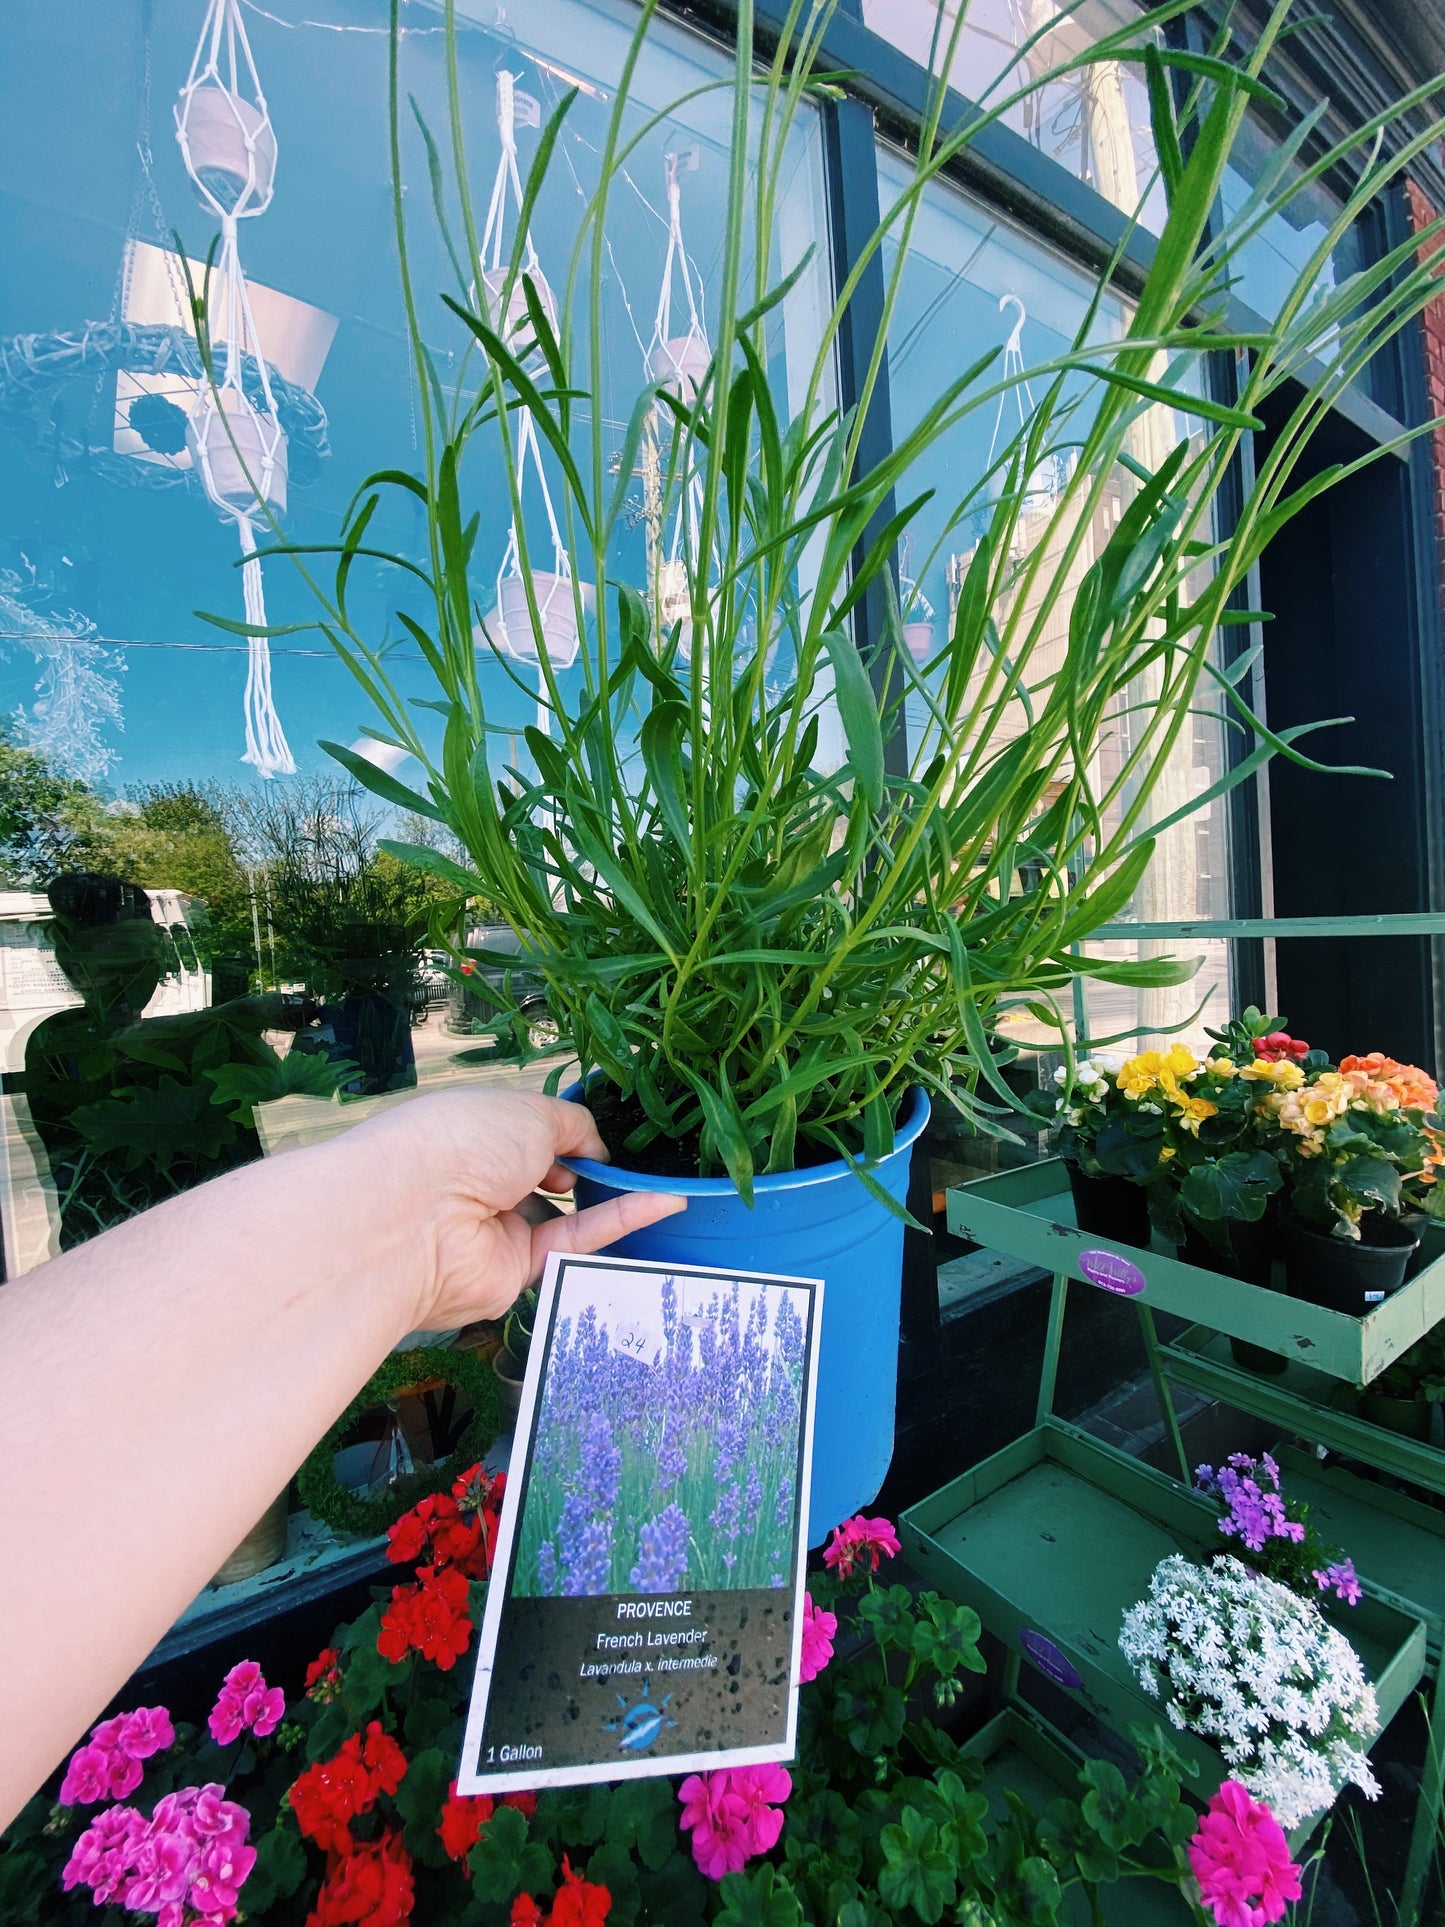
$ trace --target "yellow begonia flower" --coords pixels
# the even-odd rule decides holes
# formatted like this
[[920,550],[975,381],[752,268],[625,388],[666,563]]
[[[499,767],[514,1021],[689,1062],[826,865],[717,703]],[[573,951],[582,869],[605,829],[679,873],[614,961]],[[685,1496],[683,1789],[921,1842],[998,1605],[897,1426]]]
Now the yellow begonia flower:
[[1198,1072],[1200,1064],[1193,1052],[1185,1045],[1177,1043],[1169,1049],[1165,1061],[1165,1068],[1176,1078],[1186,1077]]
[[1141,1053],[1130,1059],[1121,1067],[1117,1079],[1118,1088],[1131,1096],[1141,1096],[1153,1088],[1158,1081],[1163,1065],[1159,1052],[1151,1051]]
[[1205,1066],[1206,1074],[1219,1079],[1228,1079],[1236,1076],[1236,1067],[1231,1059],[1225,1057],[1210,1059]]
[[1298,1064],[1287,1060],[1275,1061],[1256,1059],[1251,1065],[1241,1068],[1237,1074],[1246,1081],[1266,1082],[1278,1089],[1289,1091],[1300,1088],[1305,1082],[1305,1074]]
[[1206,1119],[1218,1114],[1218,1106],[1203,1098],[1185,1097],[1180,1102],[1180,1121],[1187,1130],[1197,1135],[1200,1123]]

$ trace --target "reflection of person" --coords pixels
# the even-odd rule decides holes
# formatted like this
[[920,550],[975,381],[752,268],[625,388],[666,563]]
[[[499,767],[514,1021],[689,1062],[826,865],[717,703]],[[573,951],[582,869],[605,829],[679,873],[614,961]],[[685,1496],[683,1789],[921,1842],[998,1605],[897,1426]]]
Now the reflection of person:
[[[31,1120],[43,1144],[60,1207],[61,1244],[67,1248],[169,1195],[260,1155],[258,1138],[218,1105],[204,1073],[231,1064],[275,1061],[260,1033],[277,1022],[275,997],[249,997],[196,1012],[148,1019],[142,1016],[165,972],[171,940],[154,920],[148,893],[115,877],[78,872],[59,875],[47,890],[53,914],[50,927],[57,965],[83,1002],[60,1011],[40,1022],[26,1043],[24,1090]],[[117,1123],[93,1108],[119,1099],[128,1106]]]
[[0,1288],[0,1347],[7,1383],[0,1409],[0,1732],[0,1828],[79,1737],[262,1512],[396,1341],[412,1328],[446,1330],[503,1312],[552,1250],[592,1252],[682,1207],[682,1199],[632,1192],[574,1215],[546,1218],[534,1190],[571,1187],[559,1156],[606,1157],[590,1115],[581,1107],[533,1094],[453,1091],[409,1101],[330,1141],[233,1172],[169,1201]]

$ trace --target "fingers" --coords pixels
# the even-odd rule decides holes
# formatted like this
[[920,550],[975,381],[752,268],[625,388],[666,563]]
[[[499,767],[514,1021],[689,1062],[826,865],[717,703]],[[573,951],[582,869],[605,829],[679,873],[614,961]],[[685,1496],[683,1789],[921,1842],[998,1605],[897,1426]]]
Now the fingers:
[[[553,1149],[557,1158],[576,1156],[604,1162],[610,1161],[609,1154],[590,1113],[584,1106],[560,1099],[539,1097],[533,1101],[545,1106],[554,1137]],[[572,1181],[570,1175],[563,1174],[563,1181],[556,1187],[548,1183],[547,1188],[570,1189]],[[548,1173],[549,1178],[556,1174],[555,1166]]]
[[574,1214],[553,1219],[535,1228],[532,1237],[533,1277],[539,1276],[547,1256],[554,1251],[575,1254],[592,1254],[622,1238],[687,1208],[685,1197],[647,1192],[628,1192]]

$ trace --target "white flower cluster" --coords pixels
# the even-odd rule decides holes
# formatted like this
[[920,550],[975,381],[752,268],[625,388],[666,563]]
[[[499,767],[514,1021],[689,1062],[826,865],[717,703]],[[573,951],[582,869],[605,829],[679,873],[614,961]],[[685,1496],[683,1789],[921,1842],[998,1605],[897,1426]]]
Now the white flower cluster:
[[1348,1781],[1374,1799],[1380,1792],[1364,1751],[1380,1727],[1375,1695],[1353,1646],[1326,1621],[1315,1603],[1223,1556],[1203,1568],[1177,1553],[1160,1562],[1151,1579],[1149,1597],[1126,1612],[1119,1644],[1146,1691],[1162,1701],[1171,1724],[1214,1742],[1239,1779],[1288,1829],[1330,1804]]
[[[1089,1105],[1102,1105],[1108,1096],[1110,1075],[1118,1070],[1121,1062],[1102,1056],[1080,1060],[1075,1068],[1072,1090],[1066,1096],[1060,1095],[1055,1107],[1070,1125],[1077,1126],[1083,1121]],[[1061,1064],[1053,1073],[1053,1083],[1062,1090],[1069,1083],[1067,1067]]]

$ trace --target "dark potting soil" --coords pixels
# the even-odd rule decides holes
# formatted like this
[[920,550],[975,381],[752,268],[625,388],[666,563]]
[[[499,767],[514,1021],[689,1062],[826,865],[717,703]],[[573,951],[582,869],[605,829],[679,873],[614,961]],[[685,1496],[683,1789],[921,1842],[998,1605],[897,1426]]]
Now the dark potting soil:
[[[598,1081],[590,1087],[585,1099],[616,1167],[658,1177],[695,1178],[699,1177],[700,1145],[697,1131],[678,1141],[657,1135],[638,1151],[625,1149],[628,1136],[649,1123],[645,1112],[636,1097],[624,1097],[612,1084]],[[838,1160],[836,1151],[813,1142],[799,1133],[795,1146],[795,1168],[804,1169]],[[726,1171],[720,1167],[705,1174],[714,1177],[726,1177]],[[862,1152],[849,1144],[850,1155],[861,1156]]]

